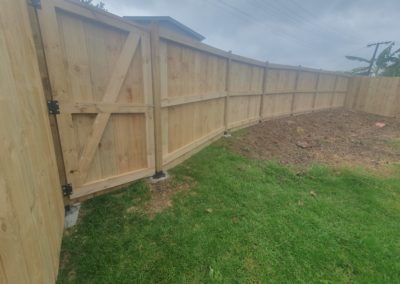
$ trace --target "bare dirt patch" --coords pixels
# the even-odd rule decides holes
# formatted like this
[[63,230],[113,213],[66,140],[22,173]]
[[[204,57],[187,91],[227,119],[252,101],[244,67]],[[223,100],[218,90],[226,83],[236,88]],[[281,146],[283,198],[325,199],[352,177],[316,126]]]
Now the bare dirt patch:
[[390,164],[400,162],[400,118],[390,118],[341,109],[334,110],[283,118],[264,122],[239,132],[231,138],[226,140],[229,147],[240,154],[254,159],[271,160],[276,160],[284,164],[306,166],[316,162],[336,166],[343,164],[353,166],[361,166],[371,169],[377,169]]
[[134,206],[127,209],[127,213],[137,212],[140,211],[144,213],[150,217],[150,219],[154,218],[156,214],[157,214],[172,206],[172,202],[173,198],[177,193],[189,191],[192,186],[193,186],[194,182],[190,177],[186,176],[179,180],[173,177],[167,179],[156,183],[149,184],[151,197],[149,201],[142,207],[138,207]]

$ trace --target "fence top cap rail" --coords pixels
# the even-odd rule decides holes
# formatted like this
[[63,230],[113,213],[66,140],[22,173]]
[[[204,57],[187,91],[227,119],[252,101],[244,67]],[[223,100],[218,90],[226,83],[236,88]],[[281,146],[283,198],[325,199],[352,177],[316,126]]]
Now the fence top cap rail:
[[[285,65],[283,64],[271,63],[267,61],[263,61],[246,57],[232,53],[231,51],[226,51],[206,44],[195,40],[192,41],[178,35],[173,34],[166,32],[160,32],[160,37],[170,41],[184,45],[206,52],[222,57],[229,58],[236,61],[249,64],[254,65],[261,67],[265,67],[267,62],[268,62],[268,69],[277,69],[298,70],[300,67],[302,71],[311,72],[316,72],[320,73],[336,75],[346,77],[351,77],[354,75],[343,72],[323,70],[300,66]],[[129,17],[122,17],[101,9],[88,5],[82,3],[78,0],[62,0],[79,6],[93,12],[102,14],[129,25],[139,29],[145,32],[150,32],[150,28],[144,26],[133,22],[129,20]]]
[[269,63],[268,68],[271,69],[279,69],[296,70],[301,69],[301,71],[312,72],[327,74],[342,76],[346,77],[350,77],[353,75],[344,72],[336,71],[332,71],[320,69],[313,68],[302,66],[297,66],[287,65],[275,63]]
[[206,38],[204,36],[198,33],[189,27],[169,16],[123,16],[124,19],[134,22],[142,24],[148,24],[152,22],[155,22],[159,24],[163,24],[167,23],[174,26],[175,27],[179,30],[187,35],[196,39],[200,41],[202,41]]
[[102,9],[80,2],[80,0],[61,0],[78,6],[85,9],[89,10],[95,13],[102,14],[102,15],[110,17],[120,22],[131,26],[141,30],[145,32],[149,32],[149,28],[143,26],[128,20],[123,17],[117,15]]

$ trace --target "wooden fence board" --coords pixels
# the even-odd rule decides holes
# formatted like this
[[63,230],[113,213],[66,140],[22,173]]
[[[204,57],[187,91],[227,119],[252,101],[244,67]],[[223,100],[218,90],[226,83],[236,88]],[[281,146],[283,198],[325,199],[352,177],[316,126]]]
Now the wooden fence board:
[[2,2],[2,9],[0,9],[0,117],[0,189],[0,283],[55,283],[57,277],[61,239],[63,233],[64,211],[55,155],[45,99],[30,23],[26,2],[22,0],[7,0]]
[[130,177],[141,178],[153,170],[161,171],[166,164],[170,165],[175,161],[220,134],[222,130],[227,131],[256,123],[260,120],[339,106],[343,103],[345,93],[334,92],[336,77],[340,88],[346,88],[344,82],[348,80],[344,75],[326,71],[274,64],[268,64],[268,72],[265,63],[236,55],[212,47],[159,29],[153,24],[150,29],[140,29],[110,14],[83,6],[72,1],[52,0],[43,0],[39,18],[53,97],[59,101],[61,114],[57,116],[67,180],[76,188],[72,198],[80,198],[92,193],[103,190],[108,186],[124,182]]
[[[56,280],[63,221],[63,209],[53,143],[36,58],[40,59],[47,97],[59,100],[61,114],[56,116],[57,124],[53,129],[54,138],[60,137],[62,156],[57,160],[64,163],[62,180],[72,183],[74,189],[73,200],[78,200],[153,174],[182,161],[226,132],[256,123],[261,120],[345,106],[372,113],[391,116],[400,114],[400,78],[351,78],[344,74],[301,67],[271,64],[243,57],[164,31],[140,28],[114,15],[67,0],[41,0],[41,9],[37,11],[40,26],[34,26],[36,41],[36,46],[44,49],[35,54],[25,0],[5,0],[5,8],[0,10],[0,51],[1,125],[2,150],[0,185],[4,190],[0,194],[0,282],[11,283],[52,283]],[[18,171],[5,163],[10,157]]]
[[[145,176],[154,166],[154,131],[151,69],[150,38],[148,33],[101,12],[68,1],[44,0],[38,14],[42,32],[45,54],[48,64],[53,98],[59,101],[61,114],[57,117],[68,183],[72,184],[74,191],[72,198],[76,198],[93,192],[97,181],[98,190],[103,190],[105,184],[116,184],[119,177],[124,182],[127,176]],[[67,112],[73,105],[81,105],[73,112]]]
[[355,77],[350,80],[348,91],[348,97],[345,103],[346,107],[353,108],[357,110],[380,115],[389,116],[397,116],[400,112],[400,108],[399,104],[400,96],[400,78],[396,77],[376,77],[372,78],[368,77]]

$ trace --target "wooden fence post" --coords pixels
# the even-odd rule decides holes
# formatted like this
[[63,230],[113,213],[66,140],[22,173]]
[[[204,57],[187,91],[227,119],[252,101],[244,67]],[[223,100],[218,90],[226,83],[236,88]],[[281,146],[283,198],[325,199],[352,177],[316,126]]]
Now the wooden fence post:
[[295,97],[297,93],[299,77],[301,70],[301,65],[299,65],[296,72],[295,82],[294,87],[294,91],[292,95],[291,108],[290,115],[293,115],[294,113],[294,109]]
[[229,51],[228,53],[226,71],[226,75],[225,94],[224,115],[224,127],[225,129],[224,134],[226,134],[228,133],[229,123],[229,114],[228,116],[229,110],[229,101],[230,89],[231,73],[232,51]]
[[162,135],[161,108],[161,83],[160,60],[160,45],[159,28],[157,24],[153,22],[150,27],[151,58],[152,66],[152,79],[153,93],[154,115],[154,130],[155,152],[155,173],[153,178],[157,179],[165,176],[165,174],[163,171],[163,158]]
[[[36,54],[42,81],[43,88],[46,101],[50,101],[53,100],[53,96],[51,88],[49,74],[45,53],[43,39],[41,34],[40,25],[36,8],[32,6],[28,5],[28,11],[30,22],[32,32],[36,50]],[[61,184],[59,185],[65,185],[68,183],[67,179],[60,138],[57,121],[55,115],[49,115],[50,127],[56,156],[58,172]],[[68,196],[64,196],[63,199],[64,205],[70,205],[71,201]]]
[[397,117],[399,117],[400,113],[400,79],[398,79],[398,84],[396,90],[396,97],[393,104],[392,116]]
[[333,91],[330,103],[330,109],[334,108],[333,107],[334,101],[336,94],[337,85],[338,79],[338,75],[335,75],[335,79],[334,84]]
[[315,112],[316,99],[318,94],[319,84],[321,72],[321,69],[317,74],[317,78],[315,86],[315,90],[312,103],[312,112]]
[[260,102],[259,119],[260,123],[263,119],[264,100],[264,98],[266,91],[267,80],[268,72],[268,67],[269,63],[268,61],[265,63],[264,72],[262,86],[262,92]]

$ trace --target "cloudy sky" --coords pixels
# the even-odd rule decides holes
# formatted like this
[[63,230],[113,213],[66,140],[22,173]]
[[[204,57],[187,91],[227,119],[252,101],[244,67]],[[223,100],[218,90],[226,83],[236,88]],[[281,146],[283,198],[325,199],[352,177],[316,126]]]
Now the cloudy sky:
[[344,55],[355,55],[368,57],[372,56],[373,48],[366,48],[367,43],[382,41],[399,41],[395,43],[400,48],[400,29],[398,25],[400,17],[400,0],[259,0],[103,0],[108,11],[121,16],[132,15],[168,15],[188,26],[206,37],[205,43],[241,55],[265,61],[284,64],[297,65],[334,70],[348,70],[361,64],[345,60]]

